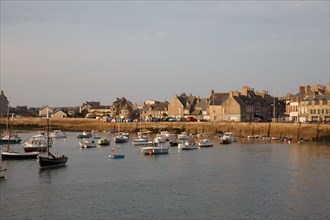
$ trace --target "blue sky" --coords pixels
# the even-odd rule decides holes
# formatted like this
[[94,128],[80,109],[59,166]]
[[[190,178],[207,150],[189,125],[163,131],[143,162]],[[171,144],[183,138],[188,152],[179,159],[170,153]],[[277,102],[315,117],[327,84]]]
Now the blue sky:
[[227,92],[231,90],[240,90],[244,84],[259,90],[267,90],[278,97],[290,93],[296,93],[300,85],[319,83],[327,84],[329,80],[329,1],[201,1],[50,1],[1,1],[1,88],[10,99],[10,106],[25,105],[38,107],[47,104],[51,106],[66,106],[79,105],[86,101],[99,101],[105,105],[111,104],[116,98],[124,96],[136,104],[148,99],[169,100],[175,95],[184,92],[207,98],[213,88],[216,92]]

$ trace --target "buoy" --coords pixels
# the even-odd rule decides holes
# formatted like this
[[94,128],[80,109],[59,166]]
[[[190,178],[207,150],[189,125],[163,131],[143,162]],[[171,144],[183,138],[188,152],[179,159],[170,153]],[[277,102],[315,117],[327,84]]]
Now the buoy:
[[113,148],[111,150],[113,153],[115,149]]

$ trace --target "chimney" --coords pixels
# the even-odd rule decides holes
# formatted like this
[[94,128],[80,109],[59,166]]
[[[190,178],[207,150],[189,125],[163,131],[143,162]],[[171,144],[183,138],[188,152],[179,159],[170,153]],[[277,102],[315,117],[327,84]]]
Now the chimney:
[[312,86],[308,85],[305,87],[305,92],[306,94],[310,94],[311,92],[311,87]]
[[305,86],[300,86],[299,88],[299,92],[304,93],[306,93]]
[[[214,95],[215,91],[214,93],[214,90],[211,90],[211,95]],[[330,83],[330,82],[329,81],[329,83]]]
[[249,90],[248,86],[243,86],[242,89],[242,94],[243,96],[247,96],[248,94],[248,88]]
[[230,91],[229,93],[229,97],[233,97],[233,91]]

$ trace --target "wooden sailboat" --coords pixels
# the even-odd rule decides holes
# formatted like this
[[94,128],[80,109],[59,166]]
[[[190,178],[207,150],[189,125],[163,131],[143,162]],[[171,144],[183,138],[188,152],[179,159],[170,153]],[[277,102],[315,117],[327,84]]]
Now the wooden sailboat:
[[38,160],[40,168],[47,168],[66,165],[66,163],[68,159],[69,158],[63,155],[62,156],[58,156],[53,154],[49,151],[50,144],[49,129],[49,120],[48,111],[47,113],[47,154],[45,155],[40,154],[38,157]]
[[[9,126],[8,130],[9,132],[7,146],[6,150],[1,152],[1,157],[3,160],[8,159],[33,159],[37,157],[38,156],[38,152],[22,152],[12,151],[10,150],[11,138],[12,123],[9,123],[9,109],[8,111],[8,122]],[[12,114],[11,121],[13,121],[13,116]]]

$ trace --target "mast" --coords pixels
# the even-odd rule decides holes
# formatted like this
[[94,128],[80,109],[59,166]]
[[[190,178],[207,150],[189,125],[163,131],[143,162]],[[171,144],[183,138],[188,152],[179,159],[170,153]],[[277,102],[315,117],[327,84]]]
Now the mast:
[[48,108],[47,110],[47,154],[49,157],[49,148],[50,144],[49,137],[49,119]]
[[12,123],[13,119],[13,115],[12,113],[11,123],[9,123],[9,112],[8,114],[8,119],[9,127],[9,131],[8,136],[9,134],[8,138],[7,151],[8,153],[9,151],[10,143],[11,135]]

